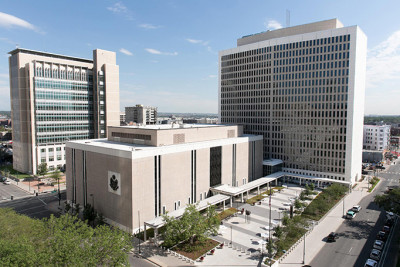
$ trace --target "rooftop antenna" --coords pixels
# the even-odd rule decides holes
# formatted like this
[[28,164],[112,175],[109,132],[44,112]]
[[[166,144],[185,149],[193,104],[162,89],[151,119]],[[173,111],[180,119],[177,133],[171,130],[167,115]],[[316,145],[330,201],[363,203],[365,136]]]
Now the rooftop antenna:
[[290,10],[286,9],[286,27],[290,27]]

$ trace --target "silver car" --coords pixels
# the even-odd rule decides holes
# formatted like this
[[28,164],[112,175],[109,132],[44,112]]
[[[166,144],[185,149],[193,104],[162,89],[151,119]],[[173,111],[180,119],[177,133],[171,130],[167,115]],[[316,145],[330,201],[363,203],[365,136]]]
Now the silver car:
[[375,249],[382,250],[384,246],[384,242],[380,240],[375,240],[373,247]]
[[373,249],[370,254],[370,258],[375,260],[378,261],[380,260],[381,252],[380,250],[374,249]]

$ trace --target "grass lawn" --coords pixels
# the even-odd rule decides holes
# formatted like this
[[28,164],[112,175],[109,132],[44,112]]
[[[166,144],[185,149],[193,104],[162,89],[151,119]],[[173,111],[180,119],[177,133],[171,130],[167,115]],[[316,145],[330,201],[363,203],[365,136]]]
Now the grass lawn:
[[172,248],[172,250],[184,256],[193,260],[195,260],[201,256],[205,254],[210,250],[214,248],[220,244],[216,241],[211,239],[206,239],[204,242],[200,243],[199,241],[195,241],[193,245],[191,245],[189,241],[186,241],[179,244]]
[[17,171],[12,168],[12,165],[8,165],[0,167],[0,169],[4,175],[4,172],[8,171],[10,174],[11,175],[19,179],[23,179],[26,178],[31,177],[31,175],[23,173]]

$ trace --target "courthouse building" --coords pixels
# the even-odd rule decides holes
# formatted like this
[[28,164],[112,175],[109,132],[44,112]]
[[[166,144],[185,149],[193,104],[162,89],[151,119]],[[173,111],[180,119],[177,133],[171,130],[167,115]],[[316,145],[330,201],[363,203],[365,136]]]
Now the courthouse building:
[[159,217],[163,214],[183,208],[188,204],[200,202],[212,196],[211,188],[223,185],[233,188],[239,187],[256,180],[262,176],[262,136],[243,134],[242,126],[186,124],[182,125],[174,124],[170,125],[161,125],[108,127],[108,139],[83,140],[67,142],[66,148],[67,166],[66,170],[67,184],[67,200],[73,203],[80,203],[82,206],[93,203],[95,209],[103,214],[108,222],[128,231],[139,227],[138,216],[139,212],[142,223]]

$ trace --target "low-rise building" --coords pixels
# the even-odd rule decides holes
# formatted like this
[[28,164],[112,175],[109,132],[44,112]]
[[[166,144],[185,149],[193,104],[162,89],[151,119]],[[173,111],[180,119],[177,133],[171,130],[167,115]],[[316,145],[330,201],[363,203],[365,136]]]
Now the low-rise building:
[[158,123],[157,122],[157,107],[145,106],[139,104],[133,107],[125,107],[125,122],[129,124],[131,123],[135,123],[143,125],[154,124]]
[[363,144],[363,149],[370,150],[376,150],[381,151],[387,148],[389,144],[390,138],[390,130],[391,126],[389,125],[364,125]]
[[138,213],[142,222],[155,219],[168,211],[174,211],[190,203],[195,203],[212,196],[211,188],[224,184],[235,187],[243,185],[262,177],[263,172],[262,143],[262,136],[252,135],[244,135],[242,126],[222,125],[173,125],[161,125],[108,127],[108,139],[87,140],[68,142],[66,151],[67,163],[66,169],[67,185],[67,200],[82,205],[93,204],[95,209],[103,214],[108,222],[130,232],[139,227]]

